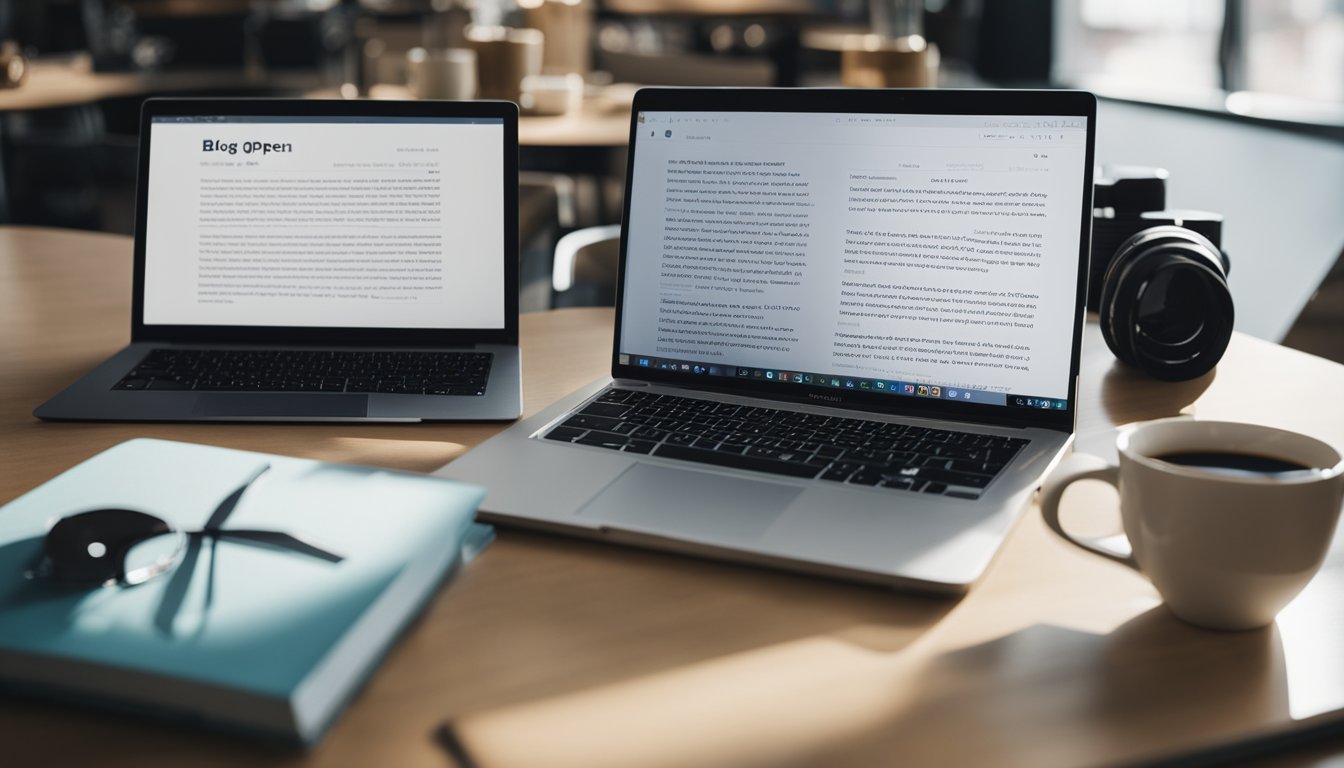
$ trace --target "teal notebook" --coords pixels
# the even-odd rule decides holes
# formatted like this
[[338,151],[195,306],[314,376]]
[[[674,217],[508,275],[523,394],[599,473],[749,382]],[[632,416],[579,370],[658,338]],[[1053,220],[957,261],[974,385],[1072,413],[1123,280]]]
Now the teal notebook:
[[[0,509],[0,685],[87,703],[104,704],[310,743],[316,741],[448,572],[490,541],[491,529],[471,522],[485,489],[426,476],[158,440],[138,439],[122,443],[78,465]],[[151,513],[184,530],[199,530],[224,499],[269,462],[270,467],[249,487],[221,528],[282,530],[344,557],[334,562],[255,542],[191,537],[176,568],[139,586],[72,589],[30,575],[42,556],[44,534],[57,519],[83,511],[113,507]]]

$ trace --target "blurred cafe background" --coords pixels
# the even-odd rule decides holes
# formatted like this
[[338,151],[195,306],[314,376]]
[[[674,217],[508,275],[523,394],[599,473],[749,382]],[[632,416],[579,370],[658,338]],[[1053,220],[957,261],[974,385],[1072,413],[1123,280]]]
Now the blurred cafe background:
[[1165,168],[1169,205],[1221,214],[1240,331],[1344,360],[1344,0],[0,0],[0,224],[53,226],[130,233],[134,226],[137,114],[144,98],[166,95],[337,98],[509,99],[521,105],[523,310],[611,301],[631,98],[640,85],[915,87],[1082,87],[1100,95],[1097,161]]

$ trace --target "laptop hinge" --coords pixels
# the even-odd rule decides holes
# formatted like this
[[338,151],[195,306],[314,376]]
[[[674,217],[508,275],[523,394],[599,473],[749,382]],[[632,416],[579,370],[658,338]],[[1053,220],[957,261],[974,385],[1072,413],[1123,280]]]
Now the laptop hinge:
[[132,343],[168,348],[222,348],[318,350],[346,349],[357,350],[369,349],[378,351],[397,350],[428,350],[432,351],[445,350],[471,350],[479,348],[480,344],[466,343],[438,344],[408,343],[345,343],[334,341],[288,340],[271,341],[204,339],[172,339],[139,337],[132,339]]

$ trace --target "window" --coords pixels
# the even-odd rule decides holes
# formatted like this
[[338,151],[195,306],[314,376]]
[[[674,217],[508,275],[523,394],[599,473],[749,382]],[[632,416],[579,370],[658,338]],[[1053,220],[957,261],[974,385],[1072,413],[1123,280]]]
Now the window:
[[1184,103],[1194,106],[1224,105],[1231,110],[1339,124],[1344,122],[1344,0],[1055,0],[1054,80],[1090,88],[1109,95]]
[[1246,90],[1290,96],[1344,105],[1344,0],[1250,0],[1245,5],[1245,82],[1239,85]]

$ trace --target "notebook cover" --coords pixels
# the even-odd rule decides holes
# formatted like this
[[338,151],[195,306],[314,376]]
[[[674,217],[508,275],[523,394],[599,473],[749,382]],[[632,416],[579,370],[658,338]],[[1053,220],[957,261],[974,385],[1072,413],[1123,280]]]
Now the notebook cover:
[[[160,440],[140,439],[124,442],[78,465],[0,509],[0,685],[125,706],[308,742],[315,740],[465,549],[479,549],[483,531],[471,521],[485,489],[425,476]],[[299,536],[345,558],[337,563],[227,538],[196,540],[176,570],[138,586],[71,590],[26,577],[40,557],[45,532],[58,518],[91,509],[118,507],[152,513],[187,531],[200,529],[217,505],[267,462],[271,467],[245,493],[222,527],[278,530]]]

